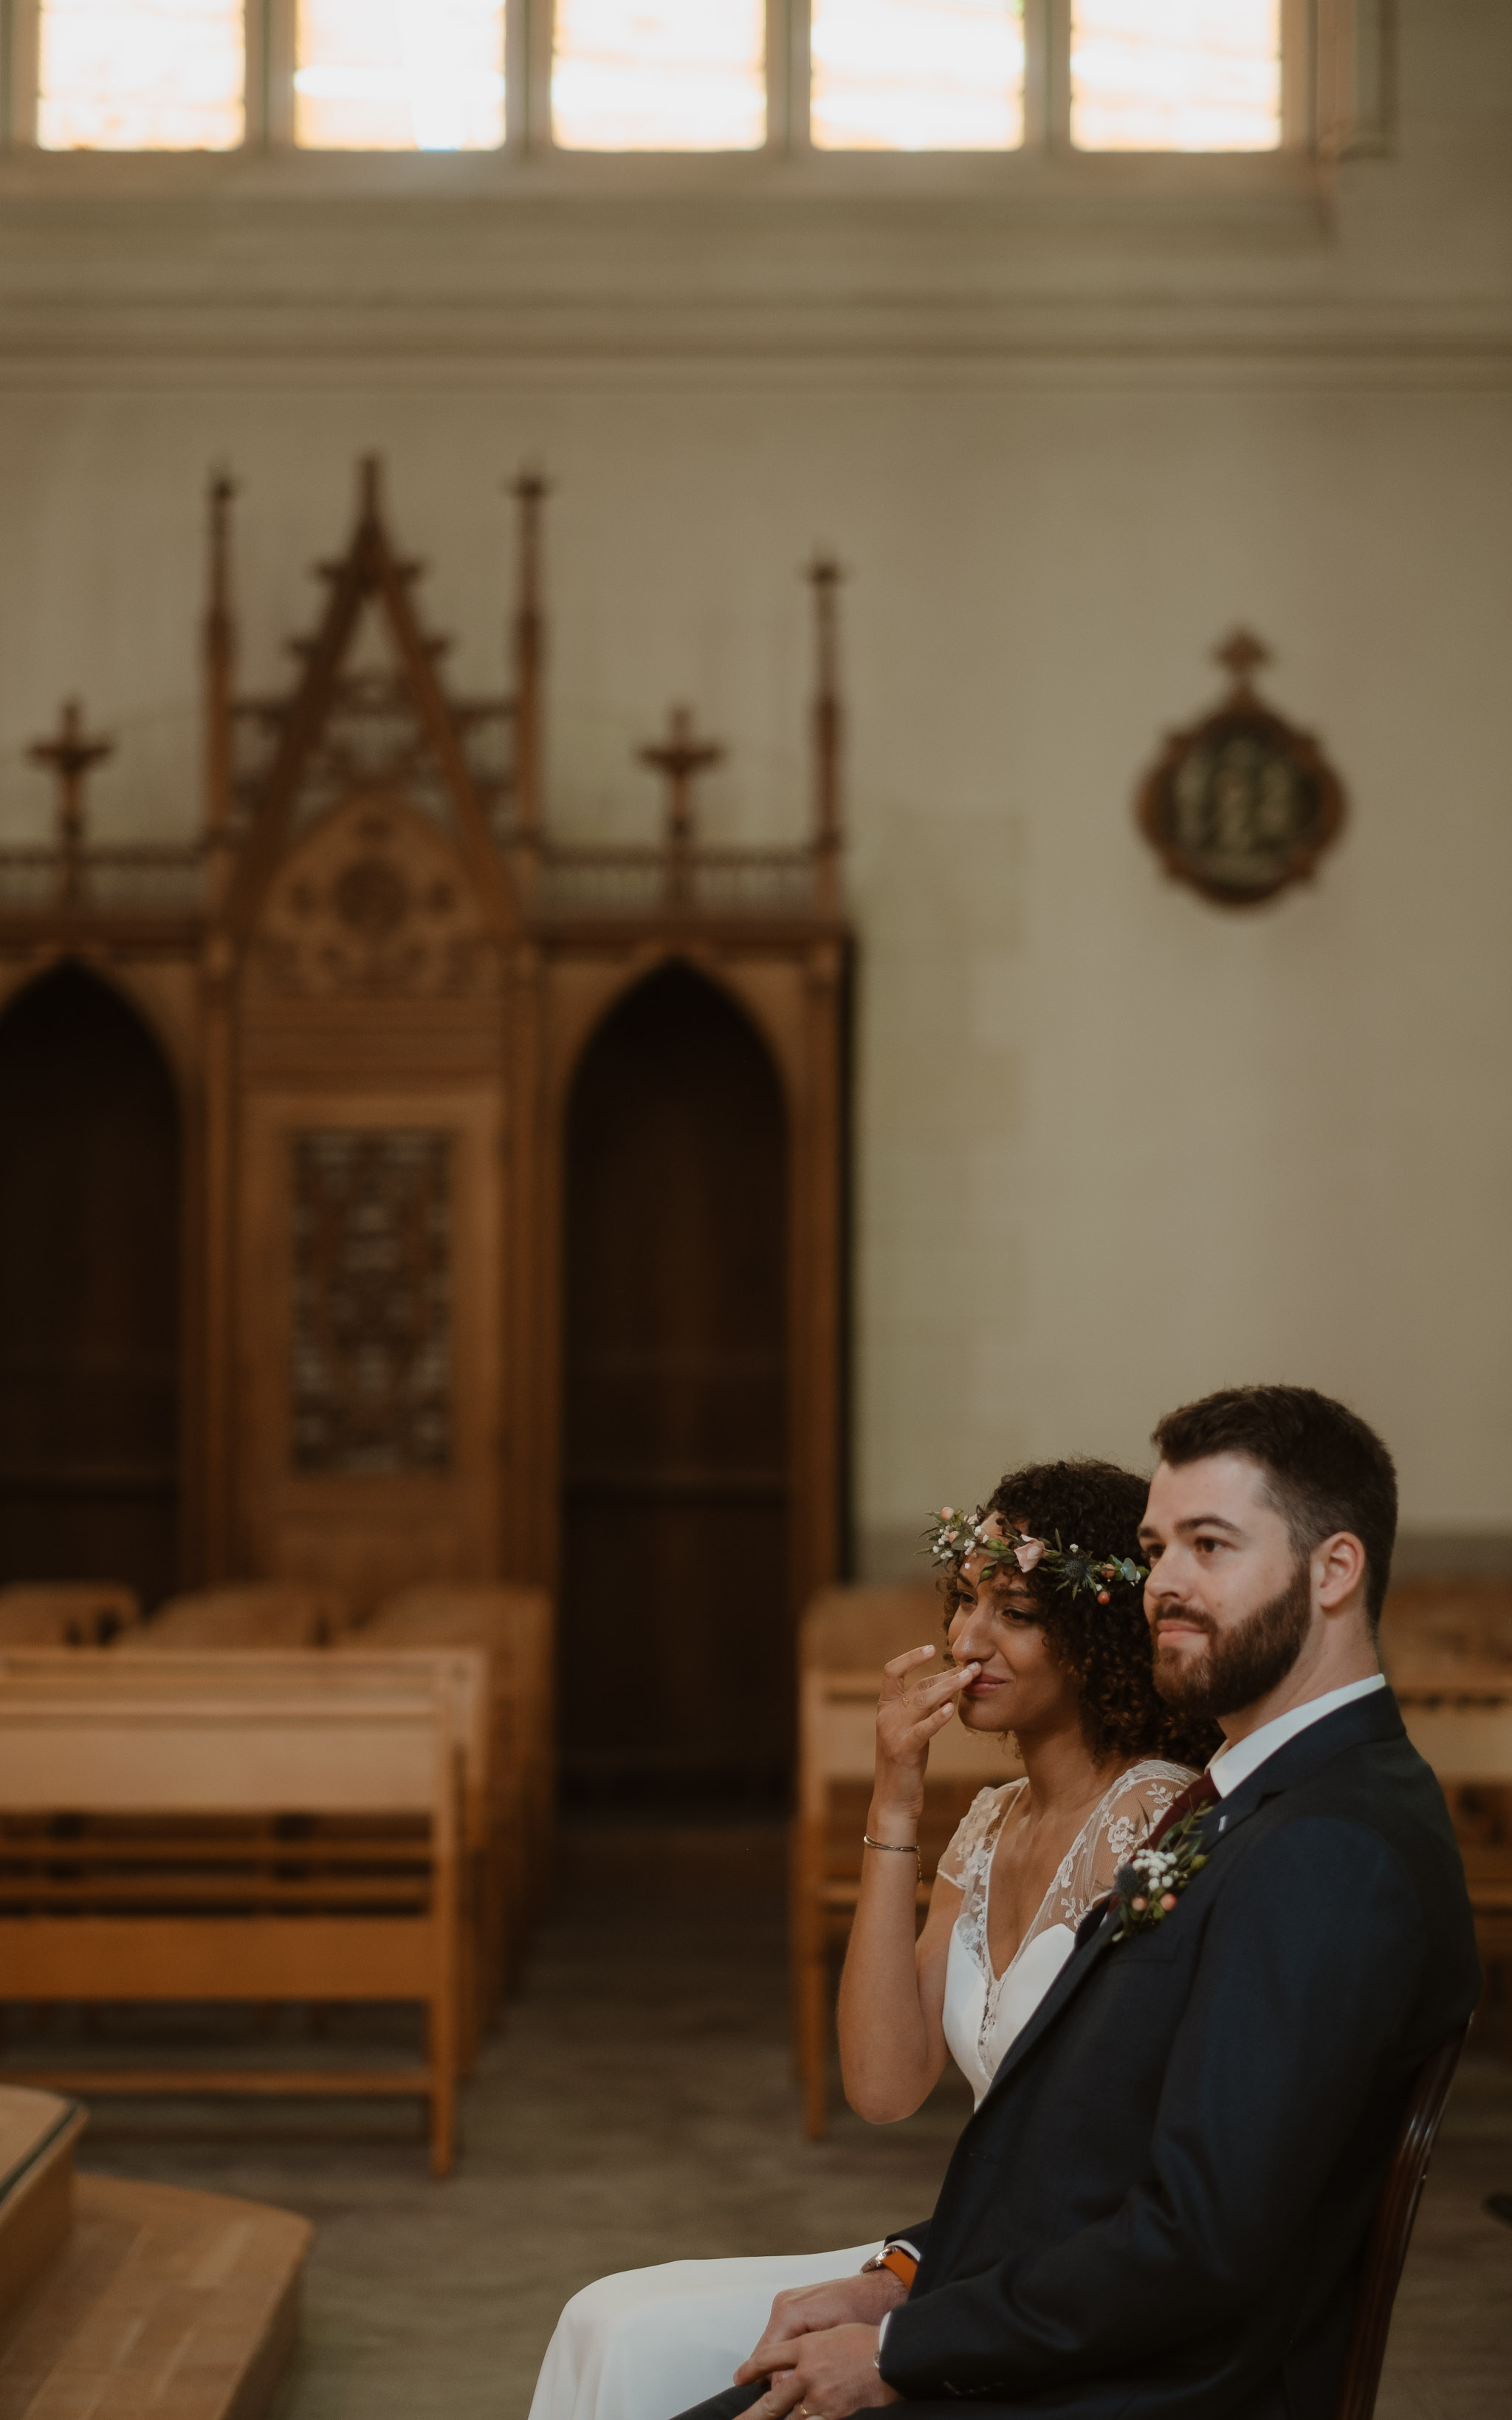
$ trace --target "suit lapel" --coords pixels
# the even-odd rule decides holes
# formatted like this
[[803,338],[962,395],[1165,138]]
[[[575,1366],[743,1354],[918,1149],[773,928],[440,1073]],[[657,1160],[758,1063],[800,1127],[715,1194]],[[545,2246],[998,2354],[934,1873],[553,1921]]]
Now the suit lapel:
[[[1310,1726],[1273,1753],[1230,1795],[1208,1809],[1199,1827],[1204,1847],[1209,1856],[1271,1797],[1297,1785],[1349,1747],[1406,1734],[1396,1702],[1389,1686],[1343,1708]],[[1109,1909],[1097,1931],[1077,1947],[1004,2055],[978,2111],[978,2117],[1061,2013],[1112,1947],[1113,1916]]]

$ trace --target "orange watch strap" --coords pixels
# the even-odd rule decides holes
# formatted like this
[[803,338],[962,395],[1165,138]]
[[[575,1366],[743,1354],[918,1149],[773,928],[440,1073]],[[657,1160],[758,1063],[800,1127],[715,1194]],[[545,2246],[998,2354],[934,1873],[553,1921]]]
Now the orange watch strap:
[[880,2265],[891,2271],[910,2290],[913,2287],[918,2264],[915,2257],[901,2246],[893,2244],[883,2256]]

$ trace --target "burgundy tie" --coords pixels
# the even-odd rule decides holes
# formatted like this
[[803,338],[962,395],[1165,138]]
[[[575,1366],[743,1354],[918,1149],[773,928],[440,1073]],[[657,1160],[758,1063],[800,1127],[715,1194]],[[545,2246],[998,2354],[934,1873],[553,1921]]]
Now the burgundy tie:
[[1209,1768],[1180,1792],[1140,1846],[1147,1849],[1157,1847],[1169,1830],[1190,1813],[1202,1810],[1217,1803],[1220,1795]]

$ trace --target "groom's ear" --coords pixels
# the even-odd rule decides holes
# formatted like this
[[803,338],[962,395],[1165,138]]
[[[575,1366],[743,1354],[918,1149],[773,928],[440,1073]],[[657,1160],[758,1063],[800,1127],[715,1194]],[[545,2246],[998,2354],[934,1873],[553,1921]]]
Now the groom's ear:
[[1315,1601],[1324,1614],[1335,1617],[1356,1611],[1368,1622],[1367,1583],[1368,1560],[1363,1542],[1351,1531],[1338,1531],[1320,1542],[1312,1551],[1310,1562]]

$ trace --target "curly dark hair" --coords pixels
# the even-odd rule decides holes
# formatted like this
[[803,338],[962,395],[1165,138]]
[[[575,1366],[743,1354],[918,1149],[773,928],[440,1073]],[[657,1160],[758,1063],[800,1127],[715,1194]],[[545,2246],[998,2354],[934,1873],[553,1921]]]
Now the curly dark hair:
[[[1200,1770],[1222,1740],[1216,1725],[1194,1719],[1165,1704],[1153,1686],[1151,1641],[1140,1589],[1117,1578],[1108,1583],[1109,1604],[1058,1588],[1053,1573],[1041,1566],[1027,1577],[1051,1653],[1079,1686],[1081,1725],[1090,1752],[1098,1761],[1115,1755],[1161,1757]],[[1080,1459],[1026,1466],[1003,1476],[985,1507],[1020,1531],[1111,1558],[1141,1559],[1138,1531],[1149,1494],[1147,1480],[1104,1461]],[[948,1624],[966,1594],[953,1571],[943,1583]]]

